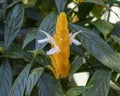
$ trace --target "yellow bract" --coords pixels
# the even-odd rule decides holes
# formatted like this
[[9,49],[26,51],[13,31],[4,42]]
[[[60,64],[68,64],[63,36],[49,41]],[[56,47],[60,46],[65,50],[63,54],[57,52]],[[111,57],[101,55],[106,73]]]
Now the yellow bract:
[[118,57],[120,58],[120,53],[118,53]]
[[77,2],[81,3],[85,1],[83,0],[77,0]]
[[[62,12],[61,14],[60,12],[60,15],[57,20],[56,27],[56,32],[55,32],[53,37],[55,42],[58,46],[60,48],[60,52],[52,55],[50,56],[52,64],[52,66],[50,66],[50,68],[54,74],[56,78],[57,79],[67,77],[69,72],[70,66],[69,58],[70,54],[70,43],[69,32],[67,18],[66,14]],[[53,45],[50,46],[53,47]]]

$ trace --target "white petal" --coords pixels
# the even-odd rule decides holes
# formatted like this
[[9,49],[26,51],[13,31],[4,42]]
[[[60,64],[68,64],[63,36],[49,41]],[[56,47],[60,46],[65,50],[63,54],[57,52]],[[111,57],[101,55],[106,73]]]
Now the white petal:
[[80,33],[82,31],[77,31],[79,32],[75,32],[74,34],[69,34],[70,38],[70,44],[74,43],[76,45],[80,45],[81,43],[77,40],[75,39],[76,35]]
[[78,40],[74,39],[73,38],[72,43],[74,43],[76,45],[81,45],[81,44]]
[[38,39],[38,43],[41,43],[48,42],[48,38],[43,39],[39,40]]
[[55,43],[55,42],[52,36],[50,35],[46,32],[42,30],[39,30],[46,35],[48,40],[46,41],[49,43],[54,45]]
[[38,31],[41,31],[43,33],[47,36],[47,38],[39,40],[38,39],[38,43],[42,43],[46,42],[52,44],[54,47],[48,51],[47,50],[47,55],[52,55],[60,52],[60,50],[58,46],[56,44],[52,36],[47,33],[47,32],[40,30]]
[[54,48],[53,48],[48,51],[47,50],[47,55],[52,55],[60,52],[60,50],[58,46],[54,46]]

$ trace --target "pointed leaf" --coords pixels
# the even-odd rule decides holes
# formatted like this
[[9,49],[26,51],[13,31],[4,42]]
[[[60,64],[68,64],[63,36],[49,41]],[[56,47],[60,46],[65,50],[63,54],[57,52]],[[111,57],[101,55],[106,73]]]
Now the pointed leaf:
[[4,37],[5,43],[5,48],[8,48],[9,46],[10,45],[17,35],[22,25],[22,23],[24,15],[24,6],[22,4],[18,4],[14,6],[12,10],[13,11],[9,13],[7,17],[7,20],[5,26],[5,33]]
[[91,79],[88,84],[88,86],[93,85],[93,87],[92,88],[88,90],[83,93],[83,96],[108,96],[109,88],[110,81],[111,75],[111,71],[107,69],[100,69],[102,70],[97,70]]
[[96,58],[103,64],[108,67],[114,70],[115,71],[120,72],[120,60],[117,56],[117,55],[107,43],[95,33],[89,30],[82,27],[76,25],[70,24],[71,29],[74,29],[74,31],[80,31],[81,29],[82,33],[79,34],[79,39],[80,37],[81,42],[86,49]]
[[91,88],[93,87],[91,86],[86,86],[88,87],[81,86],[77,86],[75,87],[74,87],[69,90],[65,93],[65,96],[77,96],[81,94],[85,91],[90,89]]
[[78,56],[77,55],[71,64],[71,66],[69,74],[69,78],[71,81],[72,76],[83,64],[83,58]]
[[[57,17],[56,19],[57,15],[53,12],[52,12],[46,16],[42,22],[38,30],[40,29],[47,32],[52,35],[53,35],[54,31],[55,33],[55,27],[56,21]],[[38,43],[38,40],[41,39],[46,38],[46,37],[42,32],[38,31],[37,33],[36,42],[36,49],[41,48],[41,49],[44,48],[47,43],[41,44]]]
[[115,35],[111,35],[111,38],[120,45],[120,37],[119,37]]
[[63,91],[61,87],[61,85],[59,81],[57,80],[52,76],[46,73],[44,73],[40,78],[39,82],[38,83],[38,96],[64,96]]
[[65,6],[67,2],[67,0],[55,0],[56,5],[59,13],[64,11]]
[[11,86],[12,82],[12,74],[10,65],[8,61],[9,60],[5,60],[0,67],[0,95],[3,96],[8,96]]
[[31,93],[33,88],[39,79],[41,75],[43,72],[43,68],[40,67],[38,68],[33,69],[31,73],[28,78],[26,89],[26,96],[30,96]]
[[29,43],[35,39],[37,34],[37,29],[35,28],[34,28],[30,29],[30,30],[27,34],[25,39],[23,43],[22,49]]
[[[109,23],[109,22],[102,20],[98,20],[92,23],[101,33],[102,31],[102,33],[104,36],[106,40],[107,35],[111,32],[113,28],[112,24]],[[101,26],[102,25],[104,26]]]
[[17,78],[14,83],[10,91],[10,92],[9,96],[23,96],[25,88],[27,81],[30,68],[31,68],[31,64],[30,64],[26,66]]

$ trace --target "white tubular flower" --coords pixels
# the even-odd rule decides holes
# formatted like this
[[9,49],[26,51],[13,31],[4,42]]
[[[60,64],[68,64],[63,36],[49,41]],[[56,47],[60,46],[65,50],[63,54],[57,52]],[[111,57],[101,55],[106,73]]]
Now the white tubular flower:
[[47,50],[47,55],[52,55],[56,53],[59,53],[60,51],[59,47],[57,46],[52,36],[47,33],[47,32],[40,30],[43,34],[44,33],[47,37],[47,38],[39,40],[38,39],[38,43],[45,43],[46,42],[51,44],[55,47],[51,48],[48,52]]
[[75,32],[74,34],[71,33],[69,34],[70,38],[70,44],[74,43],[76,45],[80,45],[81,43],[77,40],[75,39],[76,35],[80,33],[82,31],[77,31],[79,32]]

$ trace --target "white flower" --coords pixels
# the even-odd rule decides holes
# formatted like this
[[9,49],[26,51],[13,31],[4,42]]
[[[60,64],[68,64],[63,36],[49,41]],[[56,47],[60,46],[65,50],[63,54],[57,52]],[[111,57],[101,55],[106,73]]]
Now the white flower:
[[[37,43],[45,43],[46,42],[51,44],[55,47],[51,48],[48,52],[47,50],[47,55],[52,55],[60,52],[61,50],[60,49],[55,42],[52,36],[50,35],[46,32],[42,30],[38,30],[40,31],[46,35],[48,37],[37,41],[39,42]],[[70,40],[70,44],[74,43],[76,45],[80,45],[81,43],[77,40],[75,39],[76,35],[80,33],[82,31],[77,31],[79,32],[75,32],[74,34],[70,33],[72,34],[69,34]]]
[[51,48],[48,52],[47,50],[47,55],[52,55],[56,53],[59,53],[60,51],[59,47],[57,46],[52,36],[47,33],[47,32],[41,30],[39,30],[47,36],[47,38],[39,40],[38,39],[38,43],[42,43],[46,42],[51,44],[55,47]]
[[74,43],[76,45],[80,45],[81,43],[77,40],[75,39],[76,35],[80,33],[82,31],[77,31],[79,32],[75,32],[74,34],[71,33],[69,34],[70,38],[70,44]]

